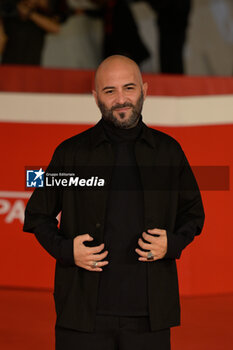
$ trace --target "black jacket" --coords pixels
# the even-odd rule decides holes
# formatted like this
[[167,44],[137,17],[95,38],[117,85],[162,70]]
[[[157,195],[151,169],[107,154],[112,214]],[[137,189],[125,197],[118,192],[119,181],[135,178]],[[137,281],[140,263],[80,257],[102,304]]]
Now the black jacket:
[[[114,159],[112,147],[105,135],[101,120],[94,127],[63,142],[56,149],[47,171],[51,173],[58,169],[62,172],[70,172],[75,169],[76,173],[85,178],[95,175],[106,180],[106,186],[99,188],[41,188],[34,191],[26,207],[25,216],[24,231],[35,233],[43,232],[50,241],[52,246],[48,250],[56,259],[55,285],[54,294],[57,317],[57,325],[64,327],[82,331],[93,331],[95,326],[95,319],[99,278],[99,272],[91,272],[74,265],[73,254],[73,238],[78,235],[88,233],[95,238],[90,244],[94,246],[103,242],[104,225],[108,190]],[[175,259],[179,258],[183,249],[201,232],[204,220],[204,214],[202,202],[199,190],[188,162],[178,142],[171,137],[159,131],[149,128],[144,123],[141,135],[135,144],[135,152],[141,178],[144,193],[145,223],[145,230],[152,228],[167,229],[168,249],[164,258],[153,262],[141,262],[147,264],[148,271],[148,297],[151,331],[179,325],[180,321],[180,314],[179,295],[176,264]],[[61,210],[61,217],[60,228],[58,228],[56,217]]]

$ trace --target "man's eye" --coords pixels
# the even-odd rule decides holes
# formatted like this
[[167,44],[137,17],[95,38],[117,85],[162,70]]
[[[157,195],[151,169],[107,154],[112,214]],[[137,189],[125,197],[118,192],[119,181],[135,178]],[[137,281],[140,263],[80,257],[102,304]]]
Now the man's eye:
[[133,86],[129,86],[125,89],[129,90],[133,90],[135,88]]
[[110,94],[113,93],[113,90],[108,90],[107,89],[106,94]]

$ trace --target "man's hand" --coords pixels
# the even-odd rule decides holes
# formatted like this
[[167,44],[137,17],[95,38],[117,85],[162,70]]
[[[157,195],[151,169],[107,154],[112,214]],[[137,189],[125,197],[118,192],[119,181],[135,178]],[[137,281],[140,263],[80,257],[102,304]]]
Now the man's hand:
[[[102,267],[108,264],[108,261],[100,261],[102,260],[107,256],[108,252],[108,251],[102,252],[104,253],[98,254],[103,250],[104,246],[104,242],[98,246],[92,247],[86,247],[83,242],[86,241],[91,241],[94,239],[88,234],[84,234],[82,235],[76,236],[73,241],[73,245],[74,259],[76,265],[90,271],[102,271]],[[96,267],[94,266],[93,265],[94,261],[98,263]]]
[[138,243],[140,247],[151,252],[153,254],[154,258],[150,260],[147,259],[147,256],[148,252],[143,251],[137,248],[134,250],[140,255],[139,260],[142,261],[148,261],[146,262],[154,261],[160,259],[162,259],[165,255],[167,251],[167,235],[166,230],[158,229],[159,228],[156,228],[148,230],[149,233],[157,236],[152,236],[148,234],[145,232],[142,233],[143,239],[149,243],[144,243],[142,239],[140,238],[139,237]]

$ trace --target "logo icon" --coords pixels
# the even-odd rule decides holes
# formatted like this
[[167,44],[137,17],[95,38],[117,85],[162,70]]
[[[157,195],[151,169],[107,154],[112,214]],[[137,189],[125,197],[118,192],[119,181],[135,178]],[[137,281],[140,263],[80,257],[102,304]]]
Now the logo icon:
[[41,167],[39,170],[27,170],[26,173],[26,187],[30,188],[33,187],[44,187],[44,172]]

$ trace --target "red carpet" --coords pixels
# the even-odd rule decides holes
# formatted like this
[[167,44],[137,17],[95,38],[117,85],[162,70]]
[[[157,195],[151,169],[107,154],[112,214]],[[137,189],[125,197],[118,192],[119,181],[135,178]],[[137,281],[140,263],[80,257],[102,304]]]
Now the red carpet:
[[[50,350],[54,349],[54,329],[55,315],[52,292],[27,290],[11,289],[2,288],[0,291],[0,308],[1,312],[0,325],[0,349],[7,350],[38,350]],[[173,328],[172,331],[172,350],[232,350],[233,346],[233,295],[218,295],[220,296],[185,297],[181,298],[182,316],[182,326]]]

